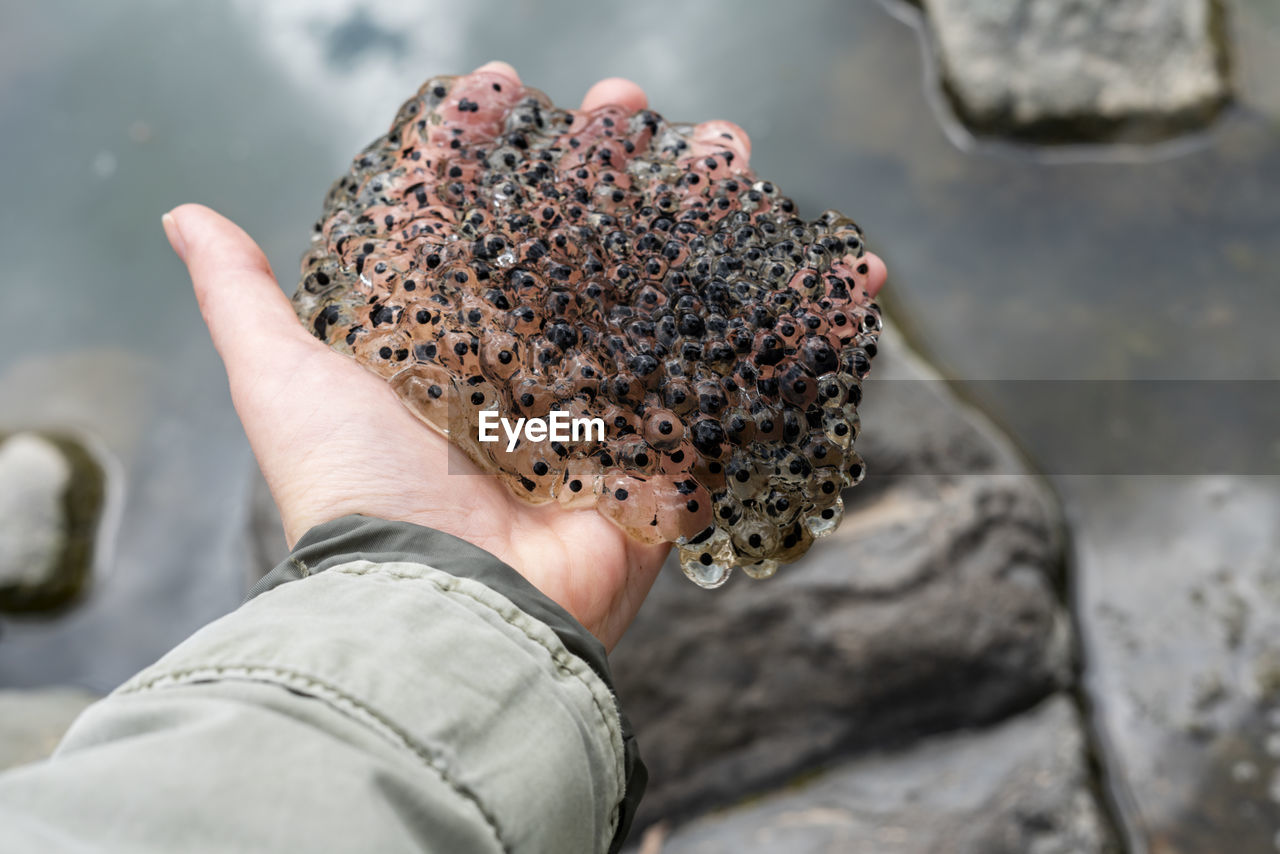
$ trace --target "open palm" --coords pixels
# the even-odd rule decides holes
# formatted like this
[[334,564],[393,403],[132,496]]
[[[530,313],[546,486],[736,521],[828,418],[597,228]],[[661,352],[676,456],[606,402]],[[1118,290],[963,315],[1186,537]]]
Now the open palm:
[[[421,524],[467,540],[502,559],[569,612],[611,650],[634,617],[670,547],[637,543],[593,510],[566,510],[554,504],[533,506],[515,497],[497,477],[485,475],[445,438],[412,416],[388,383],[311,336],[299,322],[260,249],[244,231],[214,211],[198,205],[182,205],[165,216],[166,234],[188,267],[204,319],[227,370],[232,400],[281,514],[290,546],[313,526],[352,513]],[[638,110],[646,106],[644,92],[628,81],[609,79],[594,86],[583,101],[584,110],[612,103]],[[484,69],[518,77],[505,63],[491,63]],[[884,279],[883,265],[872,256],[875,287]],[[745,137],[741,137],[743,162],[747,154]]]

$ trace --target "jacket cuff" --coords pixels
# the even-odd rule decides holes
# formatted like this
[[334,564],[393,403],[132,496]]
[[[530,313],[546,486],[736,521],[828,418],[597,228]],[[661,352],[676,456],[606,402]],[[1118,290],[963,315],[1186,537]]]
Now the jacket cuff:
[[330,568],[360,560],[376,563],[420,563],[457,577],[473,579],[500,594],[525,613],[549,627],[569,652],[585,662],[612,693],[620,722],[624,749],[625,794],[619,806],[618,824],[609,854],[619,852],[626,838],[647,783],[647,770],[640,757],[635,734],[618,701],[605,650],[600,642],[572,616],[513,569],[483,549],[447,533],[407,522],[385,520],[353,514],[318,525],[306,533],[296,544],[291,554],[255,585],[246,601],[289,581],[309,577]]

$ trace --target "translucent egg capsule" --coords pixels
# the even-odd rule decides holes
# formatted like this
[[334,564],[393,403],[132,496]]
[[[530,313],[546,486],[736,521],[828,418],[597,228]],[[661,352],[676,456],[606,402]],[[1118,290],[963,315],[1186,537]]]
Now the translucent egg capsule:
[[845,456],[842,472],[845,486],[855,486],[863,480],[866,474],[865,466],[860,456],[855,453],[850,453]]
[[775,574],[779,566],[779,561],[772,559],[765,559],[758,562],[750,563],[743,563],[742,568],[744,572],[753,579],[760,580],[768,578]]
[[602,476],[587,470],[577,470],[577,466],[569,465],[563,472],[558,483],[552,487],[552,494],[561,505],[567,509],[581,509],[595,506],[604,480]]
[[775,553],[778,549],[780,533],[777,525],[755,512],[746,514],[729,529],[736,552],[748,558],[759,560]]
[[409,409],[422,420],[447,433],[450,425],[450,411],[458,409],[456,393],[453,386],[453,378],[448,370],[439,365],[419,364],[398,372],[391,380],[392,386]]
[[734,566],[740,563],[734,551],[729,534],[722,528],[712,528],[704,537],[696,538],[688,544],[679,547],[679,554],[682,571],[698,585],[707,588],[715,588],[723,585],[728,578]]
[[847,450],[856,438],[859,427],[856,414],[852,420],[840,410],[829,410],[822,413],[822,428],[826,438],[842,451]]
[[645,478],[633,476],[617,470],[605,473],[601,494],[596,506],[599,511],[637,540],[648,543],[654,543],[664,541],[658,530],[657,509],[657,497],[652,484]]
[[761,485],[772,473],[772,465],[762,464],[750,453],[744,449],[737,449],[724,466],[726,488],[740,501],[752,499],[760,493]]
[[669,451],[679,447],[684,438],[684,426],[679,416],[672,410],[661,408],[650,408],[646,411],[644,423],[644,438],[652,447],[661,451]]
[[826,536],[834,531],[843,515],[843,502],[838,496],[833,504],[805,517],[804,522],[806,529],[814,538]]
[[503,402],[503,396],[493,384],[489,382],[480,374],[476,374],[460,382],[458,386],[459,392],[459,399],[463,404],[466,410],[477,413],[487,410],[496,410],[499,404]]
[[787,563],[793,561],[807,552],[815,537],[801,521],[796,521],[783,529],[781,536],[779,551],[771,557],[781,563]]
[[660,454],[638,434],[630,434],[617,439],[611,446],[613,450],[616,464],[629,473],[639,473],[649,475],[658,473],[660,465]]
[[412,349],[411,337],[402,331],[393,329],[374,333],[358,337],[352,349],[355,356],[368,368],[383,377],[390,378],[402,370],[407,366]]
[[809,479],[809,493],[818,507],[830,506],[839,496],[845,484],[845,471],[834,466],[823,466],[814,469]]
[[804,508],[805,500],[799,489],[792,485],[773,480],[768,491],[759,502],[764,515],[780,527],[785,527],[799,518]]
[[482,369],[493,382],[503,382],[510,379],[520,368],[520,352],[519,343],[515,336],[509,333],[497,330],[490,330],[483,336],[480,356]]
[[662,539],[669,542],[677,542],[691,537],[704,530],[713,522],[714,506],[709,492],[693,478],[677,476],[659,476],[649,480],[654,489],[657,526]]

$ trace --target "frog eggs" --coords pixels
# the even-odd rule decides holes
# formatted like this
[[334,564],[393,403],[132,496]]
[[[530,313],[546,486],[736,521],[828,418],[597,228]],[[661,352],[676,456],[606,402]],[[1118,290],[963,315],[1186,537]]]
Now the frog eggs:
[[[638,541],[676,543],[684,573],[706,588],[721,585],[735,566],[759,578],[802,556],[815,539],[834,530],[842,514],[841,490],[863,479],[864,465],[855,451],[861,386],[875,354],[881,315],[868,292],[862,230],[836,211],[806,221],[773,183],[758,179],[735,154],[732,125],[713,138],[653,113],[608,106],[587,112],[556,108],[545,95],[493,72],[431,79],[401,108],[389,132],[366,148],[328,192],[293,302],[300,318],[316,336],[389,382],[408,408],[528,502],[594,508]],[[603,424],[604,436],[566,442],[552,431],[481,442],[481,413],[529,421],[560,413]]]

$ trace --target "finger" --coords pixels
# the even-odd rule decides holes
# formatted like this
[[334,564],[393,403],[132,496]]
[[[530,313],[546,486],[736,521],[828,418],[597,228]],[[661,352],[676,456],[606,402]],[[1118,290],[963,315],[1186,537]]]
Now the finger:
[[864,255],[858,268],[860,273],[862,264],[867,267],[864,287],[868,294],[874,298],[884,285],[887,279],[887,267],[885,263],[878,255],[869,252]]
[[733,165],[737,169],[744,169],[749,159],[751,148],[749,138],[745,131],[734,123],[723,120],[713,120],[697,124],[693,134],[693,155],[700,157],[711,155],[720,151],[731,151],[735,156]]
[[[887,271],[884,261],[878,256],[867,251],[860,256],[846,255],[834,261],[830,268],[830,273],[840,279],[852,282],[851,292],[855,301],[861,302],[873,300],[884,285],[887,277]],[[802,270],[796,274],[793,284],[798,285],[806,279],[806,271]]]
[[580,108],[584,111],[591,111],[607,105],[619,105],[634,113],[647,107],[647,97],[639,85],[627,79],[614,77],[601,80],[592,86],[585,95]]
[[215,345],[234,384],[237,374],[257,369],[282,355],[282,349],[316,344],[299,322],[288,299],[278,286],[265,256],[253,240],[235,224],[210,209],[200,205],[188,204],[177,207],[162,218],[166,233],[175,250],[187,265],[200,309]]
[[499,74],[507,78],[517,85],[521,83],[520,77],[512,65],[503,61],[494,60],[486,63],[478,67],[473,73],[488,72]]

